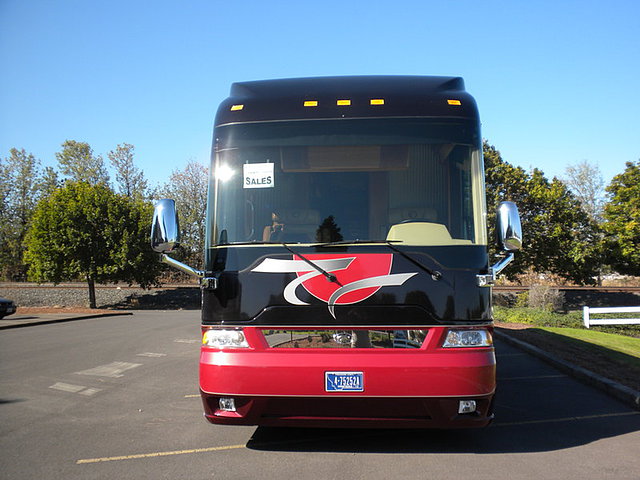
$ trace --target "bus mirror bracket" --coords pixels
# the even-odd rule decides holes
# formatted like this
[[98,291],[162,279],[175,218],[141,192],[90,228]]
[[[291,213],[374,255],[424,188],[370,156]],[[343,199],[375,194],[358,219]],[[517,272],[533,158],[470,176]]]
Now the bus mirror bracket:
[[151,246],[153,250],[161,254],[161,261],[176,269],[195,277],[199,279],[201,288],[206,289],[213,289],[217,288],[217,278],[205,276],[205,272],[198,270],[171,257],[167,253],[174,251],[180,244],[180,234],[178,218],[174,200],[170,199],[162,199],[155,204],[151,233]]
[[218,286],[218,279],[215,277],[207,276],[205,272],[201,270],[198,270],[171,257],[166,254],[162,254],[161,259],[162,262],[167,264],[176,269],[195,277],[199,279],[200,288],[203,290],[215,290]]
[[522,229],[518,210],[515,202],[505,201],[499,205],[497,212],[496,229],[498,245],[505,254],[498,262],[489,268],[488,274],[477,276],[478,285],[482,287],[485,286],[493,286],[500,272],[512,262],[514,258],[514,252],[520,249],[522,245]]

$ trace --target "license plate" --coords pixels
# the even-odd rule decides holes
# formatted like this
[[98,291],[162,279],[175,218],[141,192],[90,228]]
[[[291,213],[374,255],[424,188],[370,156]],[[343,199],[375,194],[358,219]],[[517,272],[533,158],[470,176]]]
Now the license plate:
[[325,390],[328,392],[364,392],[363,372],[325,372]]

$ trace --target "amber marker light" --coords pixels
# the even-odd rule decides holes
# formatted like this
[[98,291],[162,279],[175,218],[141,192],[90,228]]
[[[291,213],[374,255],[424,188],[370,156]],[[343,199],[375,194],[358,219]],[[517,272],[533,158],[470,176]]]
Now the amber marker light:
[[318,101],[316,100],[307,100],[309,101],[304,101],[304,107],[317,107],[318,105]]
[[383,105],[385,104],[385,100],[383,99],[371,99],[370,101],[370,105]]
[[460,106],[461,106],[461,102],[460,100],[452,99],[448,99],[447,102],[449,105]]
[[337,105],[340,106],[350,106],[351,104],[351,100],[349,99],[339,99],[341,100],[337,100]]
[[237,105],[232,105],[230,109],[232,111],[238,111],[243,110],[244,106],[243,104],[235,104]]

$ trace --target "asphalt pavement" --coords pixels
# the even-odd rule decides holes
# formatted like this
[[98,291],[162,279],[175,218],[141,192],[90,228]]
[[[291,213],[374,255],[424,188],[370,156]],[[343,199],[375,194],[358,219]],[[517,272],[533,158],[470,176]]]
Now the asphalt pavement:
[[[546,351],[510,336],[507,330],[495,331],[495,336],[508,343],[550,364],[565,373],[610,395],[635,409],[640,410],[640,392],[618,383],[610,379],[570,363]],[[0,330],[74,321],[115,316],[132,315],[134,311],[121,310],[108,312],[103,311],[96,313],[29,313],[25,314],[19,313],[0,319]]]
[[490,427],[478,430],[434,431],[265,428],[213,426],[204,421],[198,392],[199,316],[197,311],[136,311],[129,315],[87,319],[55,323],[3,330],[0,341],[0,477],[16,479],[49,478],[134,478],[243,479],[292,477],[303,480],[330,478],[374,479],[379,478],[489,478],[493,480],[555,478],[636,478],[640,467],[640,413],[498,338],[495,345],[498,364],[498,390],[496,400],[496,419]]

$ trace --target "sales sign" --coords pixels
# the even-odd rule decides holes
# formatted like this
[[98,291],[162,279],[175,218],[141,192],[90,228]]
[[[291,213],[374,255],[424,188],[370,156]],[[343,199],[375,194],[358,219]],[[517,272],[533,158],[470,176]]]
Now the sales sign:
[[243,188],[270,188],[274,187],[274,163],[257,163],[253,164],[243,164]]

